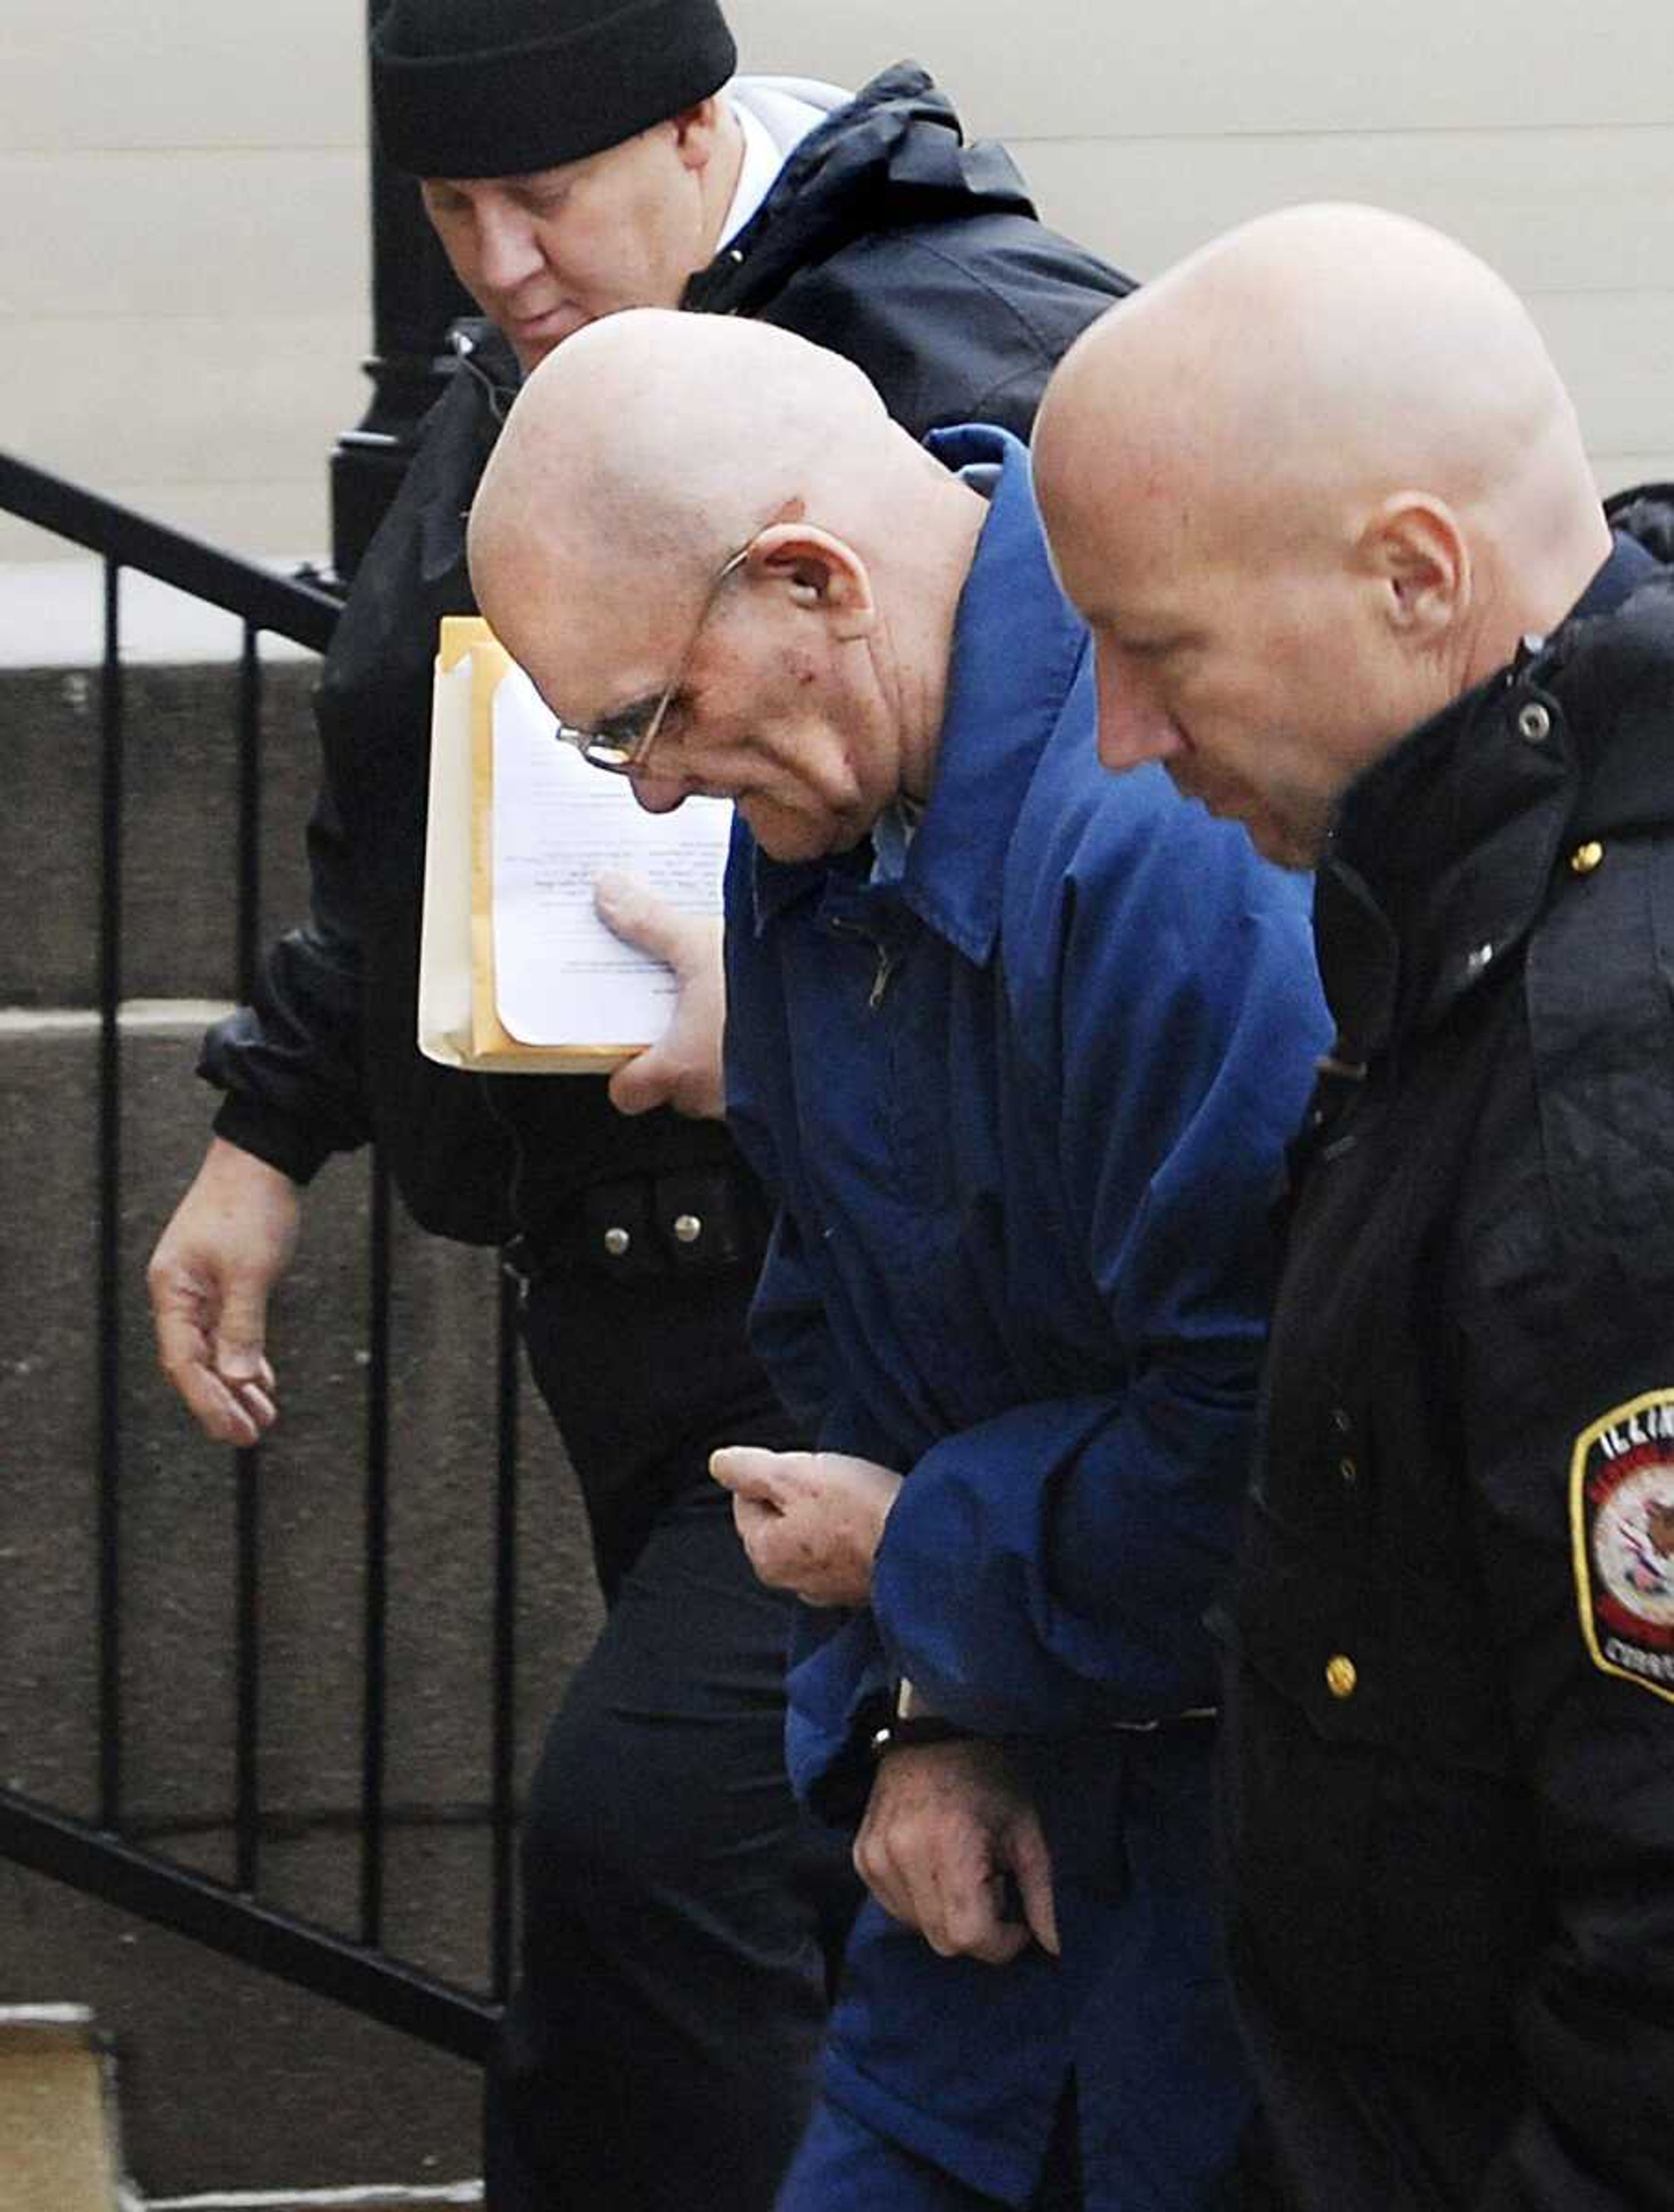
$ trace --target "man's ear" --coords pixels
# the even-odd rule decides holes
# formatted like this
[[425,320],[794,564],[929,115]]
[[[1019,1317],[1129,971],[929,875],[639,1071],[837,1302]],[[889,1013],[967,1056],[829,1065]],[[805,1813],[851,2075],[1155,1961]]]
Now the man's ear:
[[703,170],[713,157],[719,140],[720,106],[718,99],[712,95],[669,118],[669,126],[673,130],[676,151],[686,168]]
[[875,623],[876,611],[868,571],[863,560],[844,540],[801,520],[772,524],[758,534],[749,553],[751,575],[781,586],[797,607],[823,612],[837,642],[847,642],[867,634]]
[[1431,644],[1458,626],[1470,607],[1472,581],[1470,550],[1459,520],[1446,503],[1424,493],[1402,492],[1385,500],[1367,522],[1359,540],[1362,567],[1380,591],[1385,619],[1391,629],[1419,645]]

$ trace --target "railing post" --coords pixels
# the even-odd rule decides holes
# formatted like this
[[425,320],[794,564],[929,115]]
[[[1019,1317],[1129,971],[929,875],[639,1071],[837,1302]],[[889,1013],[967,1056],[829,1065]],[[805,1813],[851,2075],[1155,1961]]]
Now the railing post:
[[[332,462],[332,556],[337,579],[350,581],[369,539],[399,487],[415,444],[417,425],[436,397],[452,365],[445,347],[447,328],[456,317],[472,312],[472,302],[455,280],[423,212],[417,184],[384,161],[369,117],[373,349],[363,365],[374,386],[368,412],[358,427],[340,436]],[[368,34],[389,1],[367,0]]]
[[[236,1717],[234,1803],[236,1888],[253,1896],[259,1881],[261,1832],[262,1620],[262,1460],[259,1444],[234,1454]],[[262,755],[262,675],[256,627],[245,623],[237,684],[238,781],[237,895],[234,959],[239,998],[247,1003],[255,986],[259,942]]]
[[[423,1820],[425,1809],[389,1806],[386,1796],[389,1584],[391,1191],[387,1166],[374,1158],[368,1330],[362,1784],[357,1808],[326,1802],[289,1818],[264,1808],[262,1763],[262,1473],[259,1450],[240,1451],[236,1462],[234,1868],[228,1882],[148,1850],[125,1799],[125,1595],[123,1330],[138,1290],[123,1252],[125,817],[131,745],[122,642],[123,577],[135,570],[234,616],[244,629],[236,678],[238,906],[235,951],[240,996],[249,994],[260,950],[263,677],[259,631],[325,653],[342,610],[330,592],[259,568],[0,451],[0,509],[94,555],[103,573],[102,654],[99,707],[97,1019],[94,1375],[96,1409],[94,1510],[96,1771],[86,1817],[30,1799],[0,1772],[0,1864],[11,1862],[477,2063],[496,2032],[496,2009],[482,1995],[454,1987],[383,1952],[385,1846],[389,1829]],[[493,1711],[494,1980],[501,1990],[510,1981],[510,1855],[514,1829],[516,1537],[516,1336],[514,1309],[501,1312]],[[260,1898],[264,1838],[343,1829],[360,1831],[360,1932],[353,1936],[278,1909]],[[148,1823],[159,1834],[218,1834],[228,1817],[219,1804],[204,1813]],[[485,1808],[473,1802],[439,1808],[443,1822],[481,1828]]]
[[104,561],[104,629],[100,703],[100,888],[99,933],[98,1281],[98,1354],[99,1453],[97,1523],[99,1616],[99,1798],[100,1823],[112,1830],[120,1824],[123,1808],[122,1596],[120,1496],[122,1447],[120,1340],[125,1293],[121,1261],[121,1050],[123,822],[125,791],[125,698],[120,636],[120,563],[109,556]]
[[514,1975],[514,1864],[517,1824],[515,1796],[517,1659],[520,1358],[521,1291],[512,1271],[502,1265],[498,1278],[496,1469],[493,1548],[493,1650],[491,1713],[491,1805],[490,1927],[491,1990],[497,2002],[508,2000]]
[[368,1241],[368,1345],[364,1565],[360,1899],[360,1941],[374,1948],[382,1941],[385,1876],[389,1567],[389,1421],[393,1200],[389,1166],[380,1148],[373,1146],[369,1169],[371,1204]]

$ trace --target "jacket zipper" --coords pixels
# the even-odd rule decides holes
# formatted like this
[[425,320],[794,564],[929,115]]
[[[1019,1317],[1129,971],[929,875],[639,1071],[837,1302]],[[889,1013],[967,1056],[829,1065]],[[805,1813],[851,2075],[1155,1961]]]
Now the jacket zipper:
[[511,1276],[515,1286],[517,1308],[520,1316],[527,1312],[533,1279],[511,1255],[511,1249],[526,1242],[529,1232],[522,1208],[527,1156],[518,1124],[501,1109],[492,1075],[481,1068],[474,1073],[490,1119],[499,1127],[508,1142],[509,1158],[501,1196],[508,1233],[500,1242],[499,1255],[502,1270]]
[[861,925],[840,916],[832,916],[829,925],[834,933],[862,940],[873,948],[876,961],[875,973],[867,1002],[868,1011],[875,1012],[880,1007],[889,982],[898,962],[898,952]]
[[484,396],[490,413],[496,426],[503,424],[516,392],[502,386],[475,358],[476,343],[463,331],[456,330],[449,333],[449,343],[460,368],[472,378]]

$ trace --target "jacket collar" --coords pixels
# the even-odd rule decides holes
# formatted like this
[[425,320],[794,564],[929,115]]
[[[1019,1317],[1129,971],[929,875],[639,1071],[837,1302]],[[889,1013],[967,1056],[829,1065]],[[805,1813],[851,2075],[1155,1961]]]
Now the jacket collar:
[[849,240],[922,222],[995,212],[1035,214],[1024,179],[1003,149],[991,143],[965,144],[957,113],[920,64],[904,60],[883,71],[810,132],[794,149],[760,210],[708,267],[691,277],[682,302],[686,308],[720,313],[748,313],[761,295],[780,290],[791,272],[822,262]]
[[[462,436],[477,443],[478,459],[469,477],[474,486],[500,427],[520,389],[521,373],[508,340],[488,319],[473,317],[459,319],[449,329],[447,341],[453,357],[450,378],[463,380],[471,395],[459,420]],[[432,499],[427,503],[420,525],[420,568],[423,581],[433,587],[460,568],[464,562],[466,513],[454,501]],[[426,430],[434,425],[436,412],[458,397],[447,387],[426,420]]]
[[[957,610],[933,787],[895,894],[930,927],[975,963],[989,957],[999,927],[1006,858],[1030,782],[1087,653],[1087,634],[1062,595],[1050,564],[1034,497],[1027,449],[1004,430],[974,426],[932,434],[926,444],[946,466],[985,478],[997,467],[986,520]],[[755,918],[758,933],[790,903],[837,874],[851,875],[865,865],[866,846],[860,854],[788,865],[755,854]]]
[[1342,1038],[1339,1056],[1364,1061],[1387,1049],[1403,1035],[1434,1027],[1465,996],[1498,977],[1549,902],[1561,858],[1591,835],[1674,821],[1674,578],[1631,539],[1618,536],[1609,559],[1552,641],[1528,640],[1513,662],[1416,730],[1359,777],[1346,796],[1316,885],[1315,927],[1322,979]]

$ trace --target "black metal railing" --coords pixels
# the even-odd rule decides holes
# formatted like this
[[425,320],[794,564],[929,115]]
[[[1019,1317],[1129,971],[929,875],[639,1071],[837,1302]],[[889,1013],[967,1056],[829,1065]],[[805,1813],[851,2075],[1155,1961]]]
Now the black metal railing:
[[333,1930],[263,1903],[261,1598],[260,1448],[237,1452],[234,1619],[234,1881],[220,1883],[145,1846],[127,1821],[124,1774],[122,1314],[136,1292],[122,1266],[122,890],[126,744],[120,601],[123,573],[135,570],[229,613],[244,625],[232,696],[238,777],[234,971],[240,997],[249,995],[259,955],[263,673],[258,639],[265,632],[323,653],[340,610],[328,592],[252,565],[0,453],[0,509],[89,550],[103,562],[98,1018],[97,1541],[97,1814],[92,1820],[0,1788],[0,1854],[462,2057],[483,2056],[511,1974],[518,1468],[516,1326],[511,1295],[502,1278],[499,1320],[489,1801],[490,1988],[480,1994],[462,1990],[384,1953],[390,1536],[390,1348],[392,1205],[388,1176],[374,1152],[371,1170],[366,1403],[358,1896],[354,1930]]

